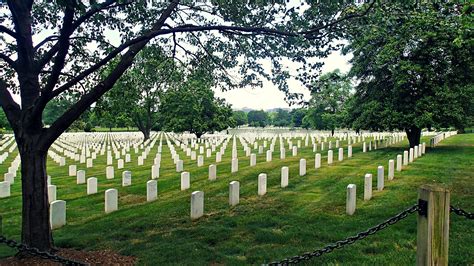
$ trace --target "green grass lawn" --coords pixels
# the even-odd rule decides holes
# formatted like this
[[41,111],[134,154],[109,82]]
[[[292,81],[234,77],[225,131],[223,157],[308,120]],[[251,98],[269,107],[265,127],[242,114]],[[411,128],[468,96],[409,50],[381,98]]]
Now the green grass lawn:
[[[389,159],[396,159],[396,154],[402,154],[407,145],[406,140],[391,147],[363,153],[360,142],[353,146],[354,157],[348,159],[345,149],[345,160],[338,163],[336,149],[334,153],[334,165],[326,165],[327,151],[322,152],[322,168],[314,170],[314,154],[310,146],[300,149],[294,158],[288,149],[284,160],[279,159],[279,144],[277,140],[272,162],[265,162],[265,153],[257,154],[257,166],[251,168],[239,142],[239,172],[230,174],[231,140],[221,163],[217,164],[218,180],[208,181],[208,164],[215,162],[215,155],[205,159],[205,165],[199,168],[176,146],[180,158],[185,160],[183,168],[191,173],[191,189],[180,192],[180,174],[176,172],[164,137],[157,201],[146,203],[146,186],[158,142],[145,162],[145,166],[136,166],[136,156],[131,148],[132,162],[126,165],[124,170],[132,170],[132,186],[121,188],[121,171],[115,169],[115,180],[105,180],[105,156],[99,156],[92,168],[86,169],[86,177],[96,176],[99,180],[99,194],[86,196],[86,185],[76,185],[76,177],[68,177],[68,168],[59,166],[50,159],[47,170],[58,190],[57,198],[67,201],[67,225],[54,231],[55,244],[60,247],[93,250],[111,249],[123,254],[137,257],[141,265],[172,264],[200,265],[205,264],[263,264],[320,248],[327,244],[355,234],[387,219],[415,203],[419,186],[428,183],[443,183],[451,189],[451,203],[472,212],[474,207],[474,134],[463,134],[444,139],[436,149],[427,148],[427,154],[403,169],[402,173],[396,172],[394,181],[385,181],[385,189],[381,192],[374,191],[372,201],[363,201],[364,174],[372,172],[375,189],[377,165],[382,165],[387,169]],[[311,261],[310,264],[414,265],[416,255],[416,213],[404,220],[364,240]],[[474,264],[474,222],[452,214],[450,226],[450,265]],[[20,184],[18,176],[12,188],[12,197],[0,200],[0,213],[3,217],[3,233],[10,238],[19,239],[21,223],[21,203]],[[196,221],[191,221],[189,216],[191,191],[202,190],[205,194],[205,216]],[[119,192],[119,211],[109,214],[104,213],[104,191],[109,188],[117,188]],[[357,211],[352,217],[345,214],[346,186],[351,183],[357,184]],[[240,205],[228,207],[228,183],[234,180],[240,181]],[[268,173],[268,187],[266,196],[257,196],[257,178],[259,173]],[[282,166],[290,166],[289,187],[280,189],[280,170]],[[307,176],[298,177],[299,158],[307,158]],[[13,255],[15,251],[0,245],[0,257]],[[11,154],[6,162],[0,166],[0,173],[4,173],[16,154]],[[85,165],[78,163],[78,169],[85,169]]]

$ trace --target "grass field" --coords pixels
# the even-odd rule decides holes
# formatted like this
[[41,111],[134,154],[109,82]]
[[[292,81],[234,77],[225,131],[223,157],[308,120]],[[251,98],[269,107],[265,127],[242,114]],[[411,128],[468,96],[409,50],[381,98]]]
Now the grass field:
[[[284,160],[279,160],[279,152],[273,152],[273,162],[265,162],[265,153],[257,155],[257,166],[251,168],[239,142],[239,172],[230,174],[231,142],[228,146],[222,162],[217,164],[218,180],[208,181],[208,164],[215,162],[215,156],[205,159],[205,165],[199,168],[179,149],[180,158],[185,159],[184,170],[191,172],[191,190],[180,191],[180,176],[176,171],[164,139],[157,201],[146,204],[146,184],[156,149],[152,150],[144,166],[136,166],[136,156],[132,150],[132,163],[126,164],[125,168],[132,171],[132,186],[121,188],[121,172],[115,168],[115,180],[105,180],[105,156],[98,157],[93,168],[86,169],[86,177],[96,176],[99,180],[99,194],[86,196],[86,185],[76,185],[76,177],[68,177],[68,167],[60,167],[50,159],[47,170],[58,190],[57,198],[67,201],[67,226],[54,231],[55,244],[60,247],[92,250],[111,249],[125,255],[136,256],[143,265],[174,264],[198,265],[207,264],[261,264],[313,250],[366,229],[387,219],[415,203],[419,186],[428,183],[444,183],[451,189],[451,204],[474,212],[474,134],[464,134],[448,138],[404,169],[401,173],[395,171],[395,180],[385,182],[385,190],[381,192],[374,191],[372,200],[363,202],[364,173],[374,173],[374,189],[376,185],[376,172],[378,164],[387,168],[389,159],[396,159],[396,154],[402,154],[407,145],[406,141],[388,148],[362,153],[360,143],[353,146],[354,157],[337,163],[337,151],[333,166],[326,165],[327,152],[322,152],[322,168],[315,170],[312,147],[303,148],[294,158],[288,149]],[[414,265],[416,252],[416,215],[414,214],[389,228],[352,245],[309,262],[311,264],[323,264]],[[450,227],[450,265],[474,264],[474,222],[452,215]],[[17,178],[10,198],[0,199],[0,213],[3,217],[3,233],[10,238],[19,240],[21,219],[21,199],[19,178]],[[205,191],[205,216],[195,222],[189,219],[190,193],[197,190]],[[109,188],[117,188],[119,192],[119,211],[106,215],[104,211],[104,191]],[[346,186],[351,183],[357,184],[357,211],[352,217],[345,214]],[[228,207],[228,183],[234,180],[240,181],[241,189],[240,205]],[[259,173],[268,173],[268,193],[264,196],[257,196],[257,177]],[[281,166],[290,166],[290,179],[288,188],[279,188]],[[298,177],[299,158],[307,158],[307,176]],[[13,250],[0,245],[0,257],[14,255]],[[4,173],[16,154],[11,154],[6,162],[0,166],[0,173]],[[78,169],[85,169],[85,165],[78,164]],[[279,151],[278,140],[274,151]]]

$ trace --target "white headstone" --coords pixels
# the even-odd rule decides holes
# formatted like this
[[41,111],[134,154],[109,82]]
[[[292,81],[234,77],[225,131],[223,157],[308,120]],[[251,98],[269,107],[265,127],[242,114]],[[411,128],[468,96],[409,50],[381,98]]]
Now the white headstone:
[[233,173],[238,171],[238,160],[237,158],[233,158],[231,164],[231,172]]
[[176,172],[182,172],[183,170],[183,160],[178,160],[176,164]]
[[321,154],[319,153],[318,152],[315,156],[315,168],[317,169],[321,167]]
[[147,202],[149,202],[153,201],[157,199],[157,181],[155,180],[151,180],[147,181]]
[[409,160],[408,153],[409,155],[408,151],[405,150],[403,156],[403,165],[406,166],[408,165]]
[[76,176],[77,166],[75,165],[70,165],[69,168],[69,176]]
[[415,149],[411,148],[409,150],[409,163],[413,162],[414,160],[414,150]]
[[212,164],[210,165],[209,166],[209,172],[208,179],[211,180],[216,180],[217,176],[216,169],[216,165]]
[[352,147],[350,144],[348,147],[348,158],[351,158],[352,156]]
[[188,172],[182,172],[181,175],[181,189],[182,191],[190,188],[190,173]]
[[271,150],[267,150],[266,155],[266,160],[267,162],[271,162],[272,160],[272,152]]
[[106,179],[114,179],[114,167],[112,166],[107,166],[106,169]]
[[85,176],[85,172],[84,170],[81,170],[77,171],[77,184],[84,184],[86,181]]
[[153,165],[151,171],[151,178],[154,179],[158,178],[159,177],[159,173],[160,167],[157,165]]
[[281,168],[281,187],[284,188],[288,186],[289,172],[289,168],[285,166]]
[[297,146],[293,146],[292,149],[292,156],[297,156]]
[[191,211],[190,215],[192,220],[198,219],[199,218],[203,216],[204,212],[204,192],[200,191],[196,191],[191,194]]
[[354,184],[349,184],[347,187],[346,206],[346,212],[348,215],[352,215],[355,213],[356,205],[356,185]]
[[132,183],[132,175],[131,171],[124,171],[122,174],[122,185],[123,187],[128,186],[130,186]]
[[267,175],[264,173],[260,173],[258,177],[258,195],[260,195],[261,196],[266,194],[267,188]]
[[93,177],[87,179],[87,193],[88,195],[92,194],[96,194],[97,192],[97,178]]
[[299,168],[299,175],[301,176],[305,176],[306,174],[306,159],[302,159],[304,158],[300,159]]
[[285,151],[286,152],[284,148],[281,148],[280,151],[280,159],[285,159],[286,157]]
[[117,168],[119,169],[123,169],[124,167],[124,160],[122,159],[118,159],[117,164]]
[[65,225],[66,223],[66,201],[61,200],[57,200],[50,203],[50,221],[51,229],[56,229],[61,227]]
[[344,148],[339,148],[338,153],[338,161],[343,161],[344,154],[343,149]]
[[200,167],[204,165],[204,158],[201,154],[200,156],[199,154],[197,162],[197,166]]
[[327,157],[328,165],[329,165],[333,163],[333,152],[332,150],[328,150],[328,159]]
[[237,181],[231,181],[229,185],[229,205],[234,206],[238,204],[239,203],[240,191],[240,183]]
[[93,162],[92,158],[89,158],[87,159],[86,168],[92,168],[93,166]]
[[370,200],[372,196],[372,174],[366,174],[364,178],[364,200]]
[[388,180],[393,180],[394,176],[394,160],[389,160],[388,175]]
[[10,188],[10,183],[7,181],[2,181],[4,182],[0,182],[0,198],[5,198],[10,196],[11,195]]
[[14,184],[14,177],[15,177],[13,173],[5,173],[4,176],[4,181],[6,181],[10,183],[10,184]]
[[118,193],[117,189],[107,189],[105,192],[105,213],[109,213],[118,210]]
[[397,158],[396,169],[399,173],[402,169],[402,155],[397,155]]
[[250,166],[255,166],[256,164],[256,154],[252,153],[250,156]]
[[48,185],[48,202],[51,203],[57,199],[57,189],[55,185]]
[[377,173],[377,187],[378,191],[382,191],[384,187],[384,167],[382,166],[378,166]]

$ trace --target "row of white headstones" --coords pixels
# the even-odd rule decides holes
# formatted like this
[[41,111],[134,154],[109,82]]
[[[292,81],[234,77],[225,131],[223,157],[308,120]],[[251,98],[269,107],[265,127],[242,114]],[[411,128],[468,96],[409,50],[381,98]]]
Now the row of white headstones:
[[[51,204],[51,223],[53,228],[57,228],[65,224],[65,201],[56,200],[56,186],[50,184],[50,178],[48,178],[48,192]],[[105,194],[105,210],[107,214],[118,209],[118,191],[115,189],[108,189]],[[237,204],[239,200],[239,181],[233,181],[230,185],[229,201],[231,205]],[[150,201],[156,200],[157,196],[157,184],[156,180],[151,180],[147,182],[147,200]],[[77,175],[77,183],[81,184],[85,183],[85,170],[80,170],[76,172],[75,165],[71,165],[69,175]],[[92,177],[87,180],[87,195],[97,193],[97,178]],[[190,186],[190,176],[189,172],[182,172],[181,177],[181,189],[186,191]],[[259,195],[266,193],[266,174],[259,174]],[[179,159],[176,161],[176,152],[174,152],[174,146],[169,142],[167,134],[165,136],[176,164],[178,172],[182,171],[182,162],[180,167]],[[122,186],[127,186],[131,185],[131,171],[124,171],[122,174]],[[216,177],[216,165],[209,165],[209,179],[213,181]],[[288,168],[282,167],[282,186],[288,182],[288,174],[284,174],[288,172]],[[306,175],[306,162],[303,158],[300,162],[300,176],[304,172]],[[198,202],[201,194],[197,192],[192,194],[191,206],[194,206],[193,202]],[[293,151],[293,156],[297,155],[297,149],[301,144],[298,139],[298,146],[291,147],[291,140],[288,140],[289,144],[289,148]],[[113,166],[107,166],[107,178],[113,178]],[[158,167],[162,156],[158,152],[154,162]],[[332,149],[328,153],[328,164],[332,163]],[[255,165],[255,154],[250,154],[251,160],[251,166]],[[272,149],[267,151],[267,161],[271,161],[271,155]],[[339,160],[343,159],[343,149],[339,148]],[[320,162],[320,154],[316,154],[316,167]],[[224,150],[230,138],[222,138],[225,140],[223,145]],[[240,138],[241,141],[248,156],[248,147]],[[237,154],[235,146],[235,138],[234,136],[233,157]],[[191,211],[191,217],[196,220],[196,211]],[[348,146],[348,156],[352,157],[351,146]],[[189,155],[189,149],[184,145],[183,149]],[[200,153],[203,153],[201,147],[195,145],[196,151],[199,147]],[[313,143],[313,152],[317,149],[316,143]],[[322,141],[320,149],[324,150],[324,144]],[[232,171],[238,171],[234,165]],[[159,149],[161,153],[161,138]],[[204,164],[199,162],[199,156],[198,158],[198,165]],[[364,152],[366,151],[365,142],[364,144]],[[280,142],[282,145],[282,139],[280,135]],[[369,151],[371,148],[371,141],[369,145]],[[281,157],[284,158],[284,153],[283,151]],[[336,141],[336,147],[338,147],[338,141]],[[260,151],[262,146],[259,146],[259,153]],[[306,137],[306,147],[308,141]],[[272,142],[274,145],[275,137]],[[225,152],[221,149],[222,154]],[[210,157],[208,151],[207,156]],[[196,203],[199,208],[199,203]],[[192,207],[192,210],[197,209]],[[400,140],[403,138],[396,138]],[[331,141],[329,145],[331,148]]]
[[[203,215],[204,209],[204,192],[198,191],[192,193],[191,202],[191,218],[196,219]],[[116,211],[118,208],[118,193],[117,189],[109,189],[105,191],[105,213]],[[57,228],[65,224],[65,202],[61,201],[56,208],[51,206],[52,216],[60,218],[56,219],[52,218],[51,221],[53,228]],[[233,206],[239,203],[240,191],[240,185],[238,181],[232,181],[229,185],[229,204]],[[157,184],[156,180],[149,180],[147,183],[147,201],[153,201],[157,199]],[[266,194],[266,174],[263,173],[258,176],[258,194],[262,195]],[[190,188],[190,172],[181,172],[181,190],[186,190]],[[88,187],[87,192],[91,194],[97,193],[97,178],[94,177],[87,180]],[[122,174],[122,186],[127,186],[131,185],[131,171],[124,171]],[[182,166],[176,158],[174,147],[167,139],[172,156],[177,166],[177,172],[182,171]],[[282,167],[282,187],[288,186],[288,167]],[[216,165],[211,164],[209,167],[209,180],[215,180],[217,176],[216,169]],[[300,176],[306,175],[306,159],[300,159]],[[84,183],[85,179],[85,172],[82,170],[77,172],[78,180],[79,184]],[[317,153],[315,167],[318,168],[321,166],[321,155]],[[343,148],[339,148],[338,160],[342,162],[344,154]],[[332,150],[328,150],[328,164],[332,164],[333,160]],[[348,145],[348,157],[352,157],[352,147]],[[255,166],[255,156],[251,155],[251,166]],[[297,147],[292,147],[293,155],[297,156]],[[224,150],[229,138],[223,143]],[[269,157],[267,151],[267,161],[271,161],[271,157]],[[234,165],[232,171],[236,172],[238,170]],[[114,170],[108,166],[108,173]],[[233,157],[236,153],[233,145]],[[55,216],[55,209],[59,213]],[[238,159],[233,158],[233,163]],[[403,138],[397,138],[398,142]],[[313,145],[313,151],[317,146]],[[157,153],[161,160],[161,154]],[[56,204],[53,200],[52,205]],[[110,175],[113,176],[113,171]],[[182,148],[188,150],[184,147]]]

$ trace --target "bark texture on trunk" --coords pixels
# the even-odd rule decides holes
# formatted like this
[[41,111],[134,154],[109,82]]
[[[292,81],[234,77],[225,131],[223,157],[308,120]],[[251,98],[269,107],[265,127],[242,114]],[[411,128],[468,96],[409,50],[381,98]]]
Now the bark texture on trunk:
[[146,141],[150,138],[150,134],[151,130],[149,129],[144,129],[146,130],[141,130],[142,134],[143,132],[144,137],[144,141]]
[[25,137],[19,144],[19,148],[21,159],[22,189],[22,243],[32,247],[35,247],[42,251],[51,251],[53,248],[53,243],[52,232],[50,228],[49,210],[49,206],[47,188],[47,175],[46,171],[47,151],[37,150],[38,144],[33,137]]
[[410,147],[412,148],[420,144],[421,130],[422,129],[415,126],[410,128],[405,129],[406,134],[409,141]]

